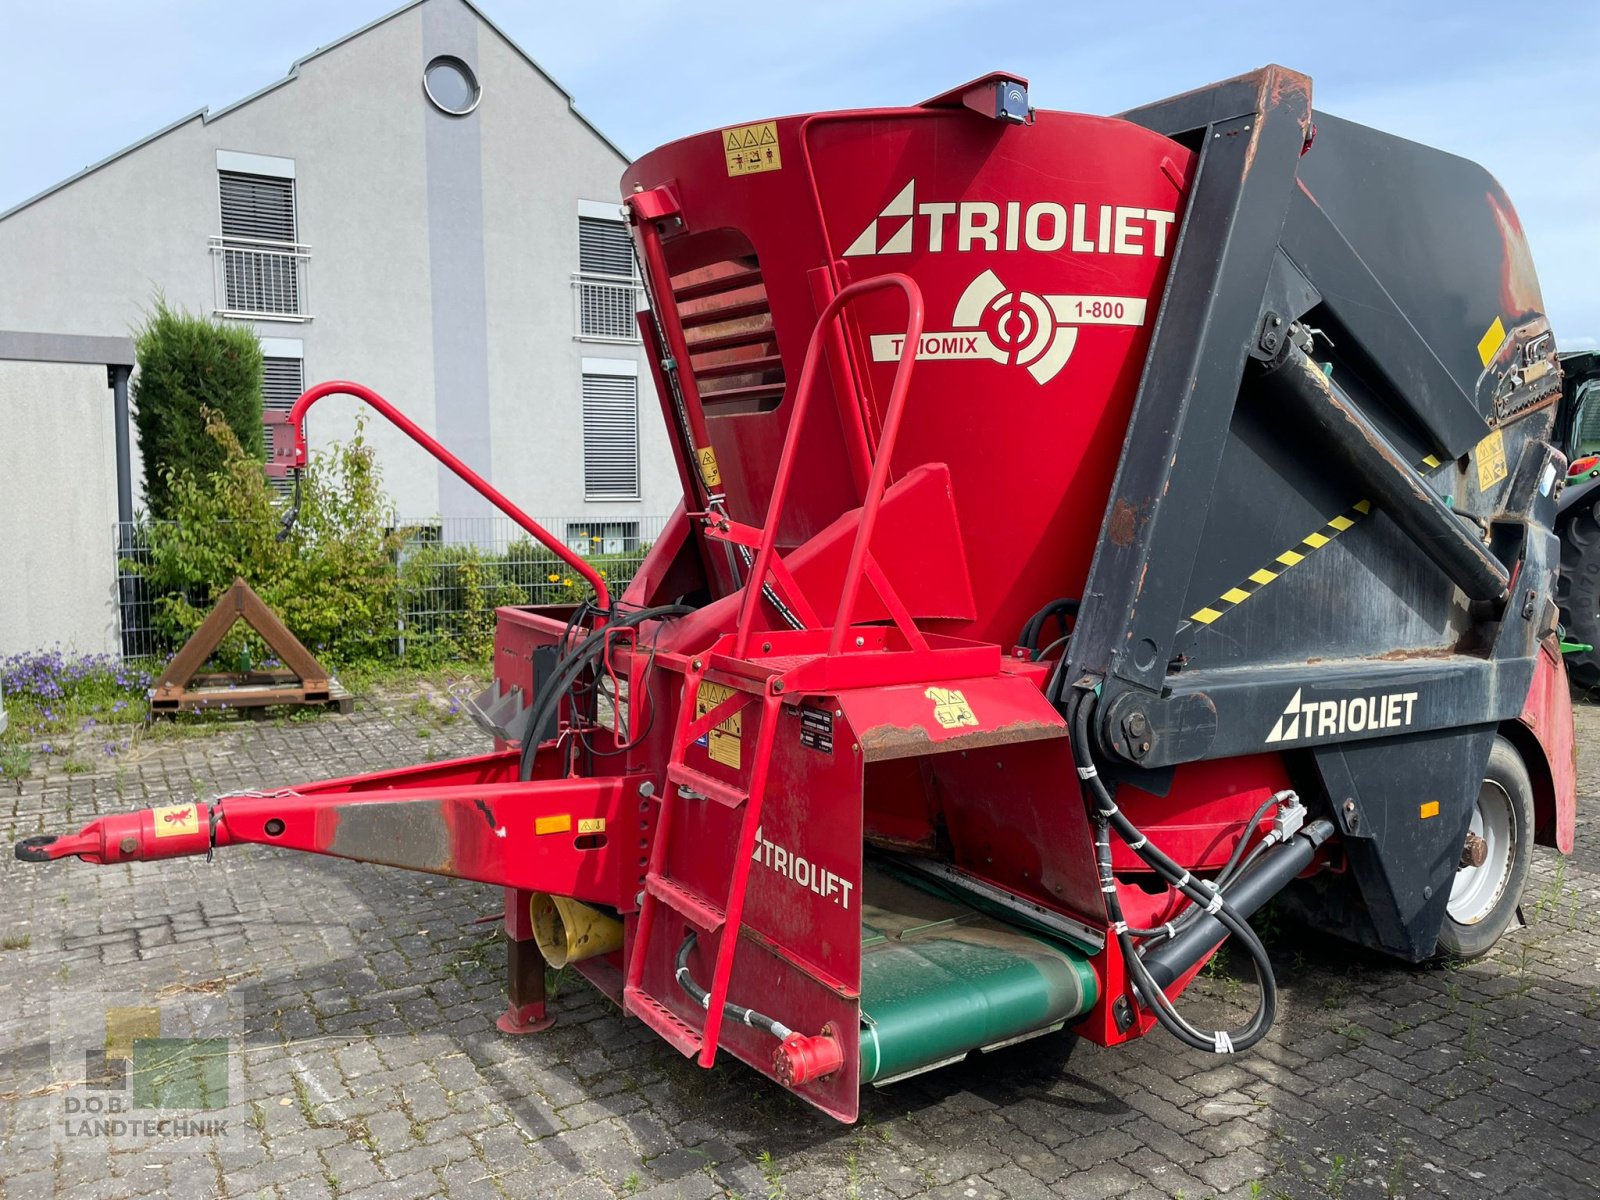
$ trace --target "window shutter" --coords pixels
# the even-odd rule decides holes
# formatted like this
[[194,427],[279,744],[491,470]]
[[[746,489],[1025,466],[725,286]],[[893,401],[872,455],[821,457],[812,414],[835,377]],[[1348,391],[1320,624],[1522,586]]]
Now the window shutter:
[[264,361],[263,408],[270,412],[276,411],[287,412],[305,390],[304,383],[303,360],[298,358],[266,357]]
[[296,240],[294,180],[223,171],[219,173],[221,210],[221,233],[224,238],[249,238],[291,243]]
[[637,416],[637,378],[633,376],[584,374],[582,378],[582,398],[584,433],[584,475],[586,497],[596,499],[638,498],[639,493],[639,462]]
[[579,217],[579,268],[582,273],[607,275],[633,279],[636,273],[633,246],[626,224],[619,220]]
[[265,432],[265,446],[268,457],[267,472],[280,496],[290,492],[289,468],[273,461],[275,429],[286,424],[287,413],[305,389],[303,362],[300,358],[278,357],[264,357],[262,398]]

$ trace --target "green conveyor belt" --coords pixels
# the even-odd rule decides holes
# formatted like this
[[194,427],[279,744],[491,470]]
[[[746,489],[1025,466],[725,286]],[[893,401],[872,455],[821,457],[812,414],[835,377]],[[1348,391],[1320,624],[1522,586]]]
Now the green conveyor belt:
[[1062,944],[1040,938],[986,916],[956,900],[915,887],[883,871],[868,868],[863,910],[861,1082],[884,1081],[1053,1026],[1086,1012],[1097,1000],[1097,979],[1085,955]]

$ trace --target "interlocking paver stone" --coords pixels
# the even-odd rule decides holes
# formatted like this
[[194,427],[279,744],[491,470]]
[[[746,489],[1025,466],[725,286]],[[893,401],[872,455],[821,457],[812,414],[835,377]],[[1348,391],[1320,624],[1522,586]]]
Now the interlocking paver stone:
[[[1487,959],[1455,968],[1406,966],[1298,932],[1276,951],[1281,987],[1279,1024],[1258,1050],[1227,1063],[1180,1048],[1162,1033],[1110,1052],[1063,1037],[1039,1040],[864,1095],[861,1123],[846,1128],[810,1112],[736,1063],[704,1073],[574,981],[562,980],[550,1033],[512,1040],[495,1032],[502,953],[476,918],[498,910],[498,896],[475,885],[252,847],[225,850],[213,866],[191,859],[118,868],[0,865],[0,932],[29,944],[0,954],[0,1187],[5,1197],[267,1197],[505,1198],[741,1197],[979,1198],[1238,1196],[1594,1196],[1600,1193],[1600,708],[1581,706],[1579,849],[1568,861],[1540,848],[1522,905],[1528,922]],[[50,1020],[201,985],[226,1008],[235,1067],[228,1136],[211,1155],[57,1153],[48,1109]],[[148,803],[376,769],[484,748],[470,725],[420,717],[408,697],[390,694],[341,719],[236,725],[203,739],[150,743],[92,772],[0,784],[0,827],[10,839]],[[1238,984],[1206,973],[1196,985],[1207,1005],[1238,1005]]]

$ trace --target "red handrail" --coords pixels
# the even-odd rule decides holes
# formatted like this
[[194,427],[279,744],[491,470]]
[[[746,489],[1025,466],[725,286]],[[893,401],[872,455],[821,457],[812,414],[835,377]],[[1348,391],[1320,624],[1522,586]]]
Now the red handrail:
[[613,604],[605,581],[591,565],[547,531],[440,443],[373,390],[354,382],[335,380],[315,385],[302,394],[289,411],[288,420],[294,431],[294,455],[291,467],[303,470],[307,460],[307,447],[303,423],[306,412],[316,401],[329,395],[346,394],[362,400],[387,419],[584,578],[594,589],[598,606],[603,613],[609,613]]
[[[897,286],[906,296],[908,313],[905,339],[892,382],[876,458],[868,483],[859,526],[846,573],[829,654],[839,654],[852,617],[872,532],[887,483],[891,457],[924,324],[924,303],[918,284],[906,274],[894,273],[854,282],[837,293],[820,314],[812,333],[795,393],[793,411],[777,469],[760,543],[742,599],[732,657],[744,658],[753,630],[752,624],[776,545],[779,520],[783,510],[822,347],[821,335],[847,303],[868,292]],[[864,430],[851,429],[866,451]]]

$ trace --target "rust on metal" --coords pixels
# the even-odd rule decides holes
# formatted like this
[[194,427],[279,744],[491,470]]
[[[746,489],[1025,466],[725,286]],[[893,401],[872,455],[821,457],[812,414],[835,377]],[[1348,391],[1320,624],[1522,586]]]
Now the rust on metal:
[[1114,504],[1108,526],[1108,536],[1115,546],[1126,547],[1133,542],[1139,522],[1138,510],[1124,498],[1119,497]]
[[336,822],[327,851],[336,856],[436,874],[451,875],[454,871],[452,839],[441,801],[420,799],[395,802],[376,802],[345,805],[336,810]]
[[874,762],[960,750],[971,750],[1064,737],[1068,732],[1065,724],[1036,720],[1020,720],[990,729],[978,728],[954,733],[936,743],[923,725],[902,726],[883,724],[864,730],[857,738],[865,761]]

